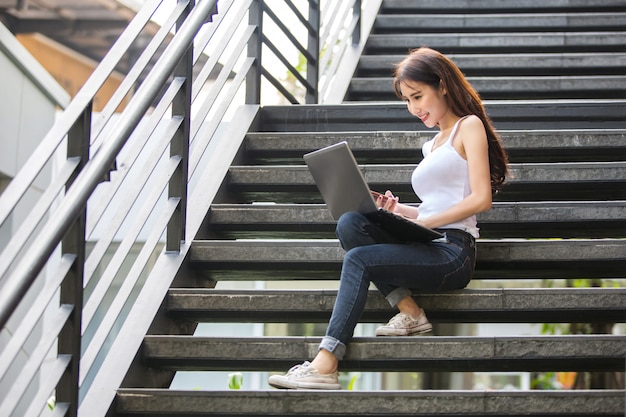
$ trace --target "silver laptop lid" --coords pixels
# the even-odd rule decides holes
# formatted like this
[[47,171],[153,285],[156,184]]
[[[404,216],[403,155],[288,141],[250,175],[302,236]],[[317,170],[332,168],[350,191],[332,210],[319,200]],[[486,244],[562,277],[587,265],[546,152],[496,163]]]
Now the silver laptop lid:
[[333,145],[305,154],[303,157],[335,221],[344,213],[350,211],[357,211],[365,214],[378,210],[367,184],[347,143],[343,141]]

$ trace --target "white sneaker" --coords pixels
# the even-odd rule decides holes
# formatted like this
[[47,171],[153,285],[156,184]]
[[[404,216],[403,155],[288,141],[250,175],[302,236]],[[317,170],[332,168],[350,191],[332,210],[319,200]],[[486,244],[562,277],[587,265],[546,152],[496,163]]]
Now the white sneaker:
[[273,375],[269,377],[268,382],[272,387],[286,389],[317,389],[340,390],[341,386],[338,382],[338,373],[334,372],[330,374],[319,374],[317,370],[311,366],[310,362],[306,361],[303,364],[294,366],[284,375]]
[[432,331],[432,325],[428,320],[424,311],[422,309],[422,314],[416,319],[410,315],[405,313],[399,313],[389,320],[387,324],[376,329],[375,334],[377,336],[411,336],[426,333]]

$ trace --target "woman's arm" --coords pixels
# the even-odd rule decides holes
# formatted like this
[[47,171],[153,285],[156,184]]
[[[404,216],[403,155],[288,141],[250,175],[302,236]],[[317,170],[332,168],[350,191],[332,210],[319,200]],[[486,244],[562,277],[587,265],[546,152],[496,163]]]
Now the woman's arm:
[[470,116],[461,122],[457,135],[454,139],[453,145],[457,151],[468,163],[469,177],[471,192],[467,197],[457,204],[442,212],[418,222],[423,225],[430,228],[434,228],[457,222],[471,216],[490,209],[492,205],[492,194],[486,132],[481,120],[475,116]]

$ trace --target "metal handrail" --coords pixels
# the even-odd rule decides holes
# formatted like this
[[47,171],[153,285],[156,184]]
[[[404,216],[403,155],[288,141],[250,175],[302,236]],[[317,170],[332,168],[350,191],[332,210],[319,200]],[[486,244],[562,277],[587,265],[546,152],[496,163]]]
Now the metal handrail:
[[[285,57],[279,58],[288,70],[306,89],[305,97],[298,97],[281,84],[275,70],[266,66],[260,50],[271,43],[263,32],[263,19],[276,17],[274,1],[252,0],[220,0],[218,19],[209,25],[218,0],[179,0],[162,26],[151,38],[119,87],[100,113],[93,115],[91,102],[119,61],[136,42],[162,4],[162,0],[148,0],[58,120],[0,198],[0,225],[7,221],[43,169],[57,159],[60,147],[67,141],[67,154],[53,181],[0,256],[0,327],[5,327],[18,307],[29,312],[0,353],[0,388],[5,384],[18,354],[45,316],[54,317],[54,326],[48,327],[8,395],[0,396],[0,415],[12,415],[17,410],[37,415],[51,392],[56,392],[57,412],[75,417],[84,406],[85,415],[104,415],[114,389],[106,389],[107,395],[101,395],[101,387],[121,383],[126,368],[116,366],[131,361],[167,289],[189,248],[189,236],[194,237],[213,198],[209,195],[196,197],[191,218],[186,213],[188,187],[195,181],[206,181],[207,175],[222,172],[212,181],[215,193],[228,166],[212,154],[232,154],[233,158],[244,136],[245,122],[232,128],[226,114],[235,107],[251,125],[258,104],[262,104],[261,85],[264,77],[294,103],[315,103],[323,97],[318,80],[334,77],[327,71],[338,71],[340,58],[320,69],[320,52],[325,41],[349,45],[351,41],[323,28],[319,0],[309,0],[307,12],[297,9],[291,0],[282,0],[306,30],[306,40],[286,35],[308,62],[304,72]],[[51,350],[57,355],[31,399],[24,396]],[[358,38],[361,3],[356,0],[353,18],[340,29]],[[142,77],[141,83],[119,115],[114,112]],[[238,133],[225,139],[218,133],[224,125]],[[126,315],[133,315],[134,328],[122,327]],[[128,340],[122,349],[111,343],[118,338]],[[244,84],[246,93],[243,101],[236,97]],[[30,306],[22,306],[24,297],[35,302]],[[341,0],[328,0],[334,10]],[[129,174],[132,169],[141,169],[141,174]],[[110,178],[109,185],[101,185],[103,178]],[[158,268],[159,277],[149,271]],[[117,164],[118,172],[108,175]],[[250,21],[241,23],[247,13]],[[170,155],[162,155],[169,146]]]

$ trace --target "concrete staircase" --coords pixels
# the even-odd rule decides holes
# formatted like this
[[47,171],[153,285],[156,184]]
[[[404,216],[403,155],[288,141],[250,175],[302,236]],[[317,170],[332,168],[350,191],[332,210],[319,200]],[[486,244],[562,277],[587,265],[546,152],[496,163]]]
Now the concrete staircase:
[[[513,179],[498,197],[493,210],[480,216],[481,236],[475,280],[468,289],[442,294],[416,295],[436,328],[433,336],[406,338],[355,337],[340,371],[381,372],[421,372],[425,382],[419,390],[309,392],[272,390],[238,391],[168,390],[175,371],[283,371],[315,354],[321,334],[279,334],[270,336],[206,337],[193,336],[197,323],[323,323],[328,320],[336,293],[331,289],[338,278],[343,253],[334,237],[334,225],[301,158],[303,153],[345,139],[350,144],[372,188],[397,190],[403,201],[413,201],[408,180],[421,155],[420,145],[431,137],[400,103],[355,103],[332,106],[315,105],[262,108],[256,132],[249,132],[237,162],[224,180],[220,200],[207,214],[205,231],[196,238],[189,257],[126,378],[111,415],[223,416],[234,415],[357,415],[624,416],[624,380],[626,336],[618,334],[588,334],[528,336],[476,336],[466,329],[473,323],[589,323],[596,331],[603,323],[626,323],[626,288],[622,288],[626,269],[626,67],[626,5],[619,1],[534,1],[456,0],[451,2],[386,0],[347,98],[348,100],[391,100],[390,62],[396,62],[407,48],[426,44],[452,54],[486,99],[525,99],[488,102],[487,109],[501,133],[512,163]],[[492,372],[617,372],[618,386],[611,389],[494,391],[453,389],[444,382],[451,372]],[[362,319],[364,323],[382,323],[394,314],[380,294],[372,290]],[[301,289],[221,290],[220,281],[263,281],[274,287],[295,287],[299,281]],[[589,278],[598,288],[569,288],[568,282]],[[545,279],[553,284],[536,288]]]

